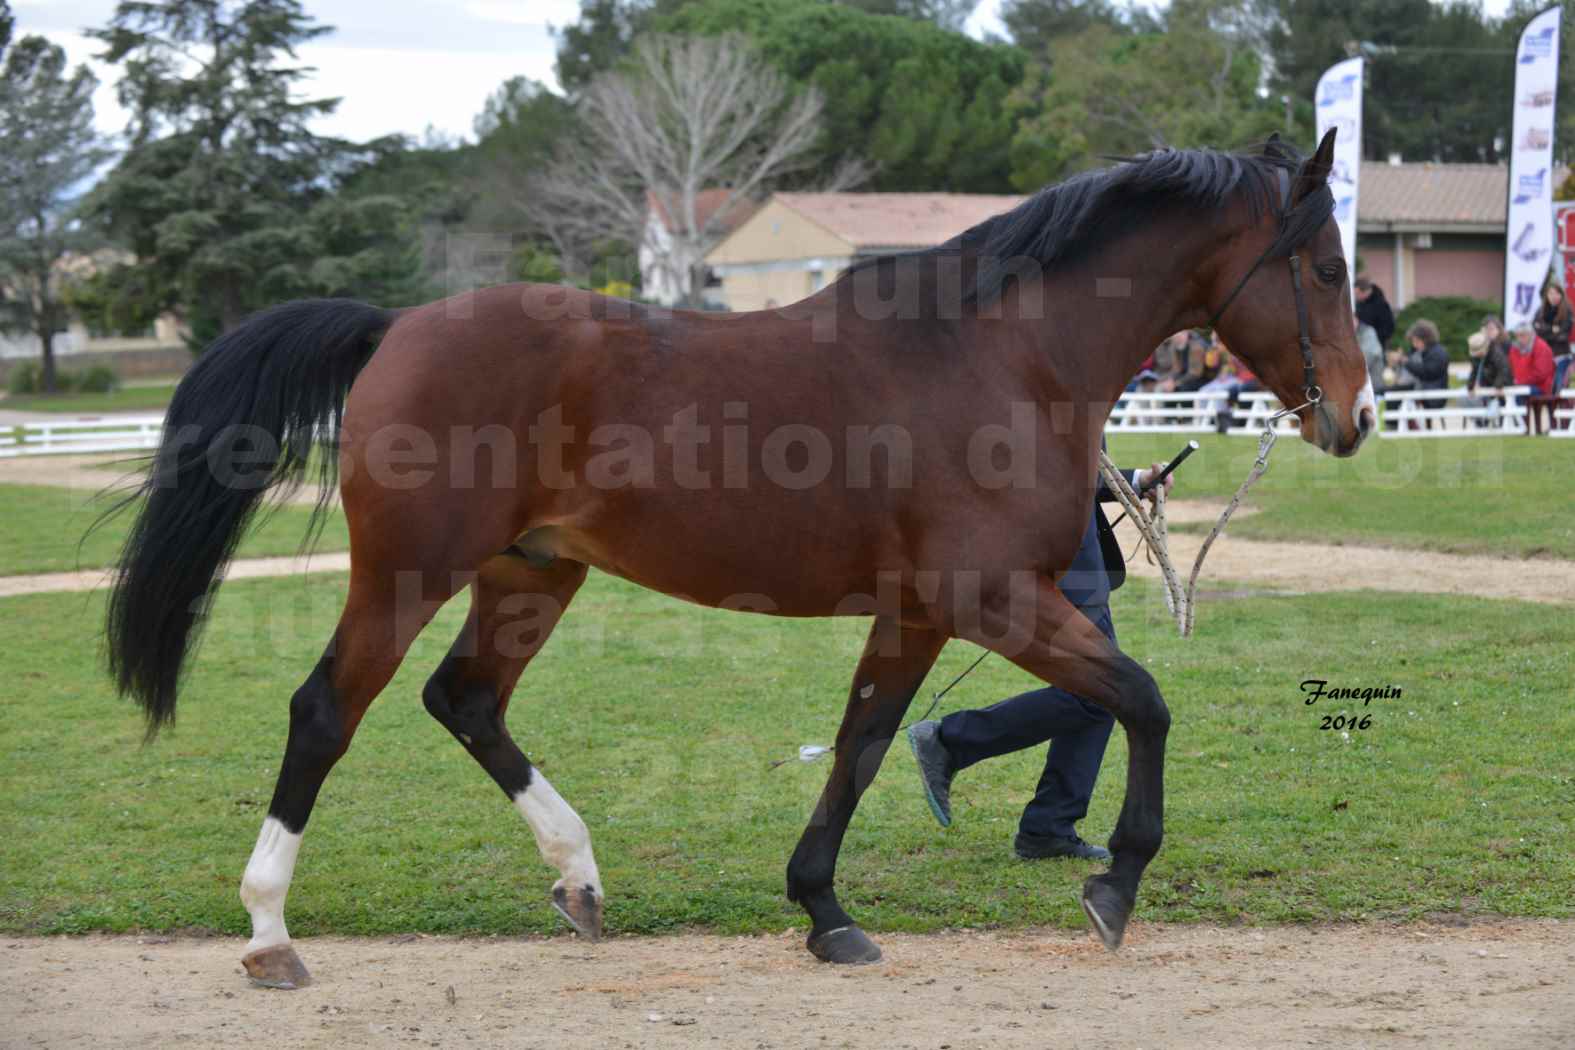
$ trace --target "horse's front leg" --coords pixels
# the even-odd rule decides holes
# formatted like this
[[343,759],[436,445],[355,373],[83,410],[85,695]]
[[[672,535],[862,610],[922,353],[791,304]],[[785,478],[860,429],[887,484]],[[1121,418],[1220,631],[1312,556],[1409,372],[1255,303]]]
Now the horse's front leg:
[[867,963],[879,960],[881,951],[859,928],[837,901],[833,885],[836,862],[842,839],[862,793],[873,780],[905,711],[945,643],[945,636],[930,629],[903,626],[891,618],[876,618],[852,683],[847,709],[836,739],[834,765],[818,805],[788,865],[787,896],[804,907],[813,921],[806,947],[821,960],[840,963]]
[[956,634],[998,652],[1043,680],[1086,698],[1110,710],[1127,733],[1129,754],[1126,797],[1108,846],[1114,855],[1109,871],[1086,879],[1082,899],[1083,909],[1108,949],[1119,947],[1133,908],[1142,874],[1160,846],[1163,834],[1163,775],[1165,743],[1170,723],[1169,711],[1152,676],[1100,632],[1049,580],[1033,574],[1015,573],[998,587],[984,589],[978,616],[959,617]]

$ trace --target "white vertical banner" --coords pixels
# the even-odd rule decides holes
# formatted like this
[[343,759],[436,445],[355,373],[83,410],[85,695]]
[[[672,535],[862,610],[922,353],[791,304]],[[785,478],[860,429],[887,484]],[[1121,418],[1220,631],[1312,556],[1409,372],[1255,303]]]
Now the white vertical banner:
[[1362,142],[1362,117],[1364,74],[1364,60],[1358,56],[1333,65],[1319,79],[1315,93],[1317,136],[1319,140],[1332,128],[1336,130],[1333,168],[1328,181],[1335,200],[1334,217],[1339,228],[1349,278],[1354,279],[1356,266],[1357,219]]
[[1554,244],[1552,155],[1555,99],[1557,89],[1561,8],[1553,7],[1536,15],[1524,28],[1517,47],[1509,173],[1505,263],[1504,310],[1509,327],[1531,320],[1538,306],[1539,293],[1549,271]]

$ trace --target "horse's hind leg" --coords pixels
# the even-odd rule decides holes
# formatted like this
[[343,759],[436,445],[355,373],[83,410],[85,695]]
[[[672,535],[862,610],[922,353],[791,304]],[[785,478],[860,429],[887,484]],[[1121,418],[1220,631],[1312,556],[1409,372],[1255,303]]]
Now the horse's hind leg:
[[980,631],[960,634],[999,652],[1033,674],[1109,709],[1126,731],[1129,751],[1126,796],[1109,844],[1113,857],[1109,871],[1085,879],[1081,904],[1106,947],[1119,948],[1135,902],[1142,874],[1159,849],[1163,836],[1163,770],[1170,715],[1154,679],[1099,631],[1048,579],[1037,579],[986,597]]
[[465,627],[450,652],[424,687],[424,703],[430,713],[460,742],[517,806],[534,833],[540,854],[561,875],[552,890],[552,903],[580,935],[595,941],[602,929],[603,891],[585,823],[517,747],[505,727],[505,712],[515,684],[527,664],[545,642],[586,575],[585,565],[560,559],[545,566],[534,566],[518,555],[504,555],[487,562],[472,587],[472,608]]
[[837,901],[833,885],[837,856],[844,835],[860,797],[875,776],[906,709],[945,644],[945,636],[928,629],[907,627],[885,617],[876,619],[852,683],[847,709],[836,739],[835,762],[817,808],[790,861],[787,876],[787,896],[805,908],[814,923],[806,944],[811,952],[826,962],[867,963],[880,959],[880,950],[858,927]]
[[[255,983],[288,989],[309,983],[309,976],[290,942],[282,913],[304,829],[325,778],[346,750],[365,711],[391,678],[411,641],[443,600],[453,593],[415,593],[400,597],[395,575],[353,569],[348,597],[331,646],[292,698],[286,750],[268,813],[242,879],[240,895],[251,917],[253,933],[242,964]],[[446,586],[427,573],[421,589]]]

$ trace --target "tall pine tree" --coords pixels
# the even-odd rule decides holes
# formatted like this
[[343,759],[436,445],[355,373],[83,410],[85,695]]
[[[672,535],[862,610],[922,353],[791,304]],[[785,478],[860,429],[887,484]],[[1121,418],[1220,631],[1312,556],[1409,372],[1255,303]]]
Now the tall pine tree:
[[62,263],[68,254],[92,246],[73,213],[79,189],[109,154],[93,125],[92,93],[98,82],[85,66],[68,72],[63,49],[40,36],[27,36],[10,47],[10,12],[0,3],[0,327],[34,333],[41,343],[41,388],[48,393],[56,389],[54,336],[66,327],[67,309],[62,300]]
[[279,300],[304,295],[352,295],[393,304],[419,294],[419,244],[406,207],[397,197],[334,199],[334,180],[352,167],[358,152],[346,142],[313,133],[310,121],[333,111],[338,99],[301,99],[297,89],[311,71],[297,63],[296,48],[331,31],[305,14],[297,0],[122,0],[109,26],[90,33],[106,45],[103,60],[123,65],[118,97],[132,115],[129,152],[93,194],[92,211],[137,259],[100,282],[107,302],[138,298],[141,312],[172,309],[186,319],[198,344],[237,324],[247,313]]

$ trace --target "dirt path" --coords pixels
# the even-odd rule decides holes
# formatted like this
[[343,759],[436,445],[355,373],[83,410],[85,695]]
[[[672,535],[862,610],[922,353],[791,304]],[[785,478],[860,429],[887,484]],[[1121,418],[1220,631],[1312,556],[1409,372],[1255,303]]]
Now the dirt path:
[[751,939],[689,936],[613,940],[593,947],[566,937],[544,940],[405,938],[369,940],[322,938],[300,943],[317,983],[296,993],[256,989],[240,974],[238,940],[106,937],[0,940],[0,1045],[13,1046],[522,1047],[538,1048],[793,1047],[988,1048],[1073,1046],[1166,1048],[1379,1047],[1509,1047],[1532,1050],[1575,1047],[1575,923],[1507,922],[1470,926],[1222,928],[1136,925],[1122,954],[1111,956],[1085,935],[1058,930],[881,937],[887,960],[871,968],[835,969],[811,960],[794,934]]
[[[241,579],[295,575],[310,573],[348,571],[350,564],[349,552],[321,552],[303,556],[286,556],[239,559],[227,567],[224,579]],[[0,598],[36,593],[86,591],[108,586],[110,582],[107,568],[72,572],[31,575],[0,576]]]
[[[1198,585],[1200,591],[1209,590],[1211,581],[1243,582],[1274,589],[1311,593],[1365,589],[1415,593],[1451,594],[1553,603],[1575,602],[1575,561],[1505,559],[1493,557],[1346,545],[1247,540],[1225,532],[1210,549]],[[1172,559],[1184,586],[1197,553],[1208,533],[1170,532],[1168,541]],[[1173,501],[1166,512],[1170,523],[1205,523],[1211,526],[1225,505],[1195,501]],[[1128,563],[1130,572],[1159,581],[1161,573],[1140,552]],[[1124,551],[1132,552],[1140,536],[1130,521],[1116,526]],[[1253,507],[1242,507],[1233,518],[1233,522],[1251,514]]]
[[[40,485],[65,488],[82,493],[84,499],[111,487],[118,489],[125,486],[137,459],[149,453],[126,452],[79,455],[42,455],[20,456],[0,459],[0,484]],[[291,496],[290,503],[312,505],[316,502],[318,489],[307,485]]]

